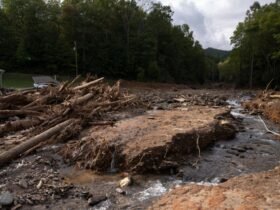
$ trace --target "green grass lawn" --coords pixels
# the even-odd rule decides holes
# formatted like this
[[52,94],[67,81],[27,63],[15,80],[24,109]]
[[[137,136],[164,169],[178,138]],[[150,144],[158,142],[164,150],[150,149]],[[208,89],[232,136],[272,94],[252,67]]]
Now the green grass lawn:
[[[3,86],[6,88],[11,88],[15,89],[28,88],[33,87],[33,83],[32,76],[36,76],[36,74],[32,74],[14,73],[4,73],[3,78]],[[72,80],[73,78],[69,76],[58,76],[58,80],[61,81]]]
[[12,88],[16,89],[23,88],[33,87],[33,83],[32,76],[34,75],[30,74],[14,73],[4,73],[3,78],[3,86],[6,88]]

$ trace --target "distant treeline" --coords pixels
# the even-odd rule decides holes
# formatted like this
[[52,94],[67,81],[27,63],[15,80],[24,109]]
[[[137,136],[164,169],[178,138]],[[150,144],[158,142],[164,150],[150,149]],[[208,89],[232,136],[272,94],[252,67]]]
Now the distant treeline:
[[0,11],[0,68],[27,73],[62,74],[75,74],[75,50],[77,50],[79,73],[89,73],[116,78],[123,78],[127,79],[185,83],[187,82],[202,83],[206,80],[217,79],[218,75],[216,62],[206,56],[199,42],[194,39],[193,34],[188,25],[172,25],[172,18],[173,13],[169,6],[164,6],[159,3],[151,3],[143,7],[134,0],[66,0],[62,1],[56,0],[2,0]]
[[272,80],[272,86],[280,88],[280,0],[277,0],[273,3],[262,6],[257,2],[254,3],[247,12],[245,20],[239,24],[231,39],[234,48],[229,58],[219,65],[221,80],[234,82],[242,86],[256,87],[257,86],[265,86]]

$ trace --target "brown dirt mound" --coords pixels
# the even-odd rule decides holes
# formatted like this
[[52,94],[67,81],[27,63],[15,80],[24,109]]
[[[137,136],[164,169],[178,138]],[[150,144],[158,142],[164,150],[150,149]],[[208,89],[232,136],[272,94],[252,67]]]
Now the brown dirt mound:
[[181,109],[169,111],[151,111],[144,115],[120,121],[113,127],[101,128],[94,127],[90,132],[91,136],[86,137],[81,141],[74,141],[70,143],[63,149],[62,153],[64,157],[72,162],[78,162],[79,166],[99,171],[105,171],[113,167],[123,170],[135,171],[140,173],[152,171],[158,171],[167,170],[176,166],[178,161],[188,154],[193,152],[197,152],[199,144],[199,149],[203,149],[215,141],[221,139],[228,139],[234,137],[235,129],[230,123],[223,120],[229,114],[229,110],[222,108],[216,109],[214,108],[193,106],[187,109]]
[[254,112],[252,113],[260,113],[264,115],[266,117],[274,122],[279,124],[280,122],[280,97],[279,93],[271,93],[267,94],[262,94],[258,96],[254,99],[244,104],[245,108]]
[[279,193],[280,185],[280,167],[278,167],[273,170],[266,172],[243,176],[234,178],[225,183],[215,186],[188,185],[174,189],[154,203],[149,209],[157,210],[162,209],[167,210],[194,209],[192,210],[213,209],[236,209],[240,210],[275,209],[280,209],[280,191]]

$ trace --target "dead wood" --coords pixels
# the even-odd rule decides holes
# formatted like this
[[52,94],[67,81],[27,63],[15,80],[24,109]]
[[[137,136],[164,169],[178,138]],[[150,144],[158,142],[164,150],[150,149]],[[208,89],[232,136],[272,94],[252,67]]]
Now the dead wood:
[[27,140],[21,144],[5,152],[0,155],[0,166],[2,166],[7,163],[11,161],[19,156],[31,148],[44,141],[51,137],[73,122],[73,119],[69,119],[69,120],[63,122],[49,129],[38,135]]
[[75,77],[67,86],[67,88],[69,88],[75,84],[80,78],[82,76],[79,75]]
[[89,93],[83,96],[73,100],[72,105],[73,106],[82,104],[86,102],[94,96],[94,94],[93,93]]
[[104,78],[100,78],[100,79],[95,80],[88,83],[84,84],[80,86],[78,86],[72,89],[75,90],[73,91],[80,90],[86,88],[87,88],[96,84],[104,80]]
[[280,99],[280,95],[269,95],[270,98],[275,99]]
[[[120,92],[120,83],[118,82],[112,87],[105,83],[103,78],[91,80],[93,78],[89,76],[85,81],[88,81],[73,87],[80,77],[76,77],[71,83],[67,82],[60,86],[33,90],[23,95],[23,92],[12,93],[9,95],[0,97],[0,107],[8,107],[4,110],[0,110],[0,118],[7,118],[16,116],[27,117],[23,119],[13,118],[14,121],[2,121],[2,125],[0,125],[0,136],[4,136],[10,132],[17,132],[24,136],[23,143],[0,155],[0,164],[6,163],[24,153],[29,154],[36,149],[44,146],[67,141],[70,139],[78,137],[81,132],[91,126],[104,126],[108,125],[112,126],[114,124],[113,119],[108,118],[108,114],[105,119],[106,112],[113,111],[127,107],[128,104],[132,105],[135,97],[128,96]],[[88,154],[93,156],[87,164],[90,166],[97,164],[97,160],[94,155],[98,154],[98,164],[101,162],[99,158],[105,158],[102,150],[109,151],[106,144],[100,146],[94,151],[88,150]],[[16,107],[7,106],[7,100],[12,104],[18,97],[29,99],[25,103],[21,102]],[[92,142],[84,142],[85,145],[91,145]],[[95,161],[90,161],[95,158]]]
[[8,133],[13,131],[24,130],[34,126],[36,126],[42,122],[40,119],[22,119],[24,120],[19,120],[6,123],[6,124],[1,127],[0,128],[0,136],[2,136]]
[[23,107],[24,108],[28,108],[38,104],[42,104],[46,102],[49,97],[49,95],[45,95],[47,96],[43,96],[42,98],[39,98],[30,103]]
[[21,116],[25,116],[29,115],[34,116],[41,114],[40,113],[36,111],[26,110],[0,110],[0,117],[6,117]]
[[101,126],[108,125],[112,126],[116,123],[113,121],[105,121],[103,122],[90,122],[89,124],[93,126]]
[[20,93],[16,93],[16,94],[5,96],[0,98],[0,103],[4,103],[8,104],[10,103],[14,105],[24,105],[29,103],[30,101],[27,96],[19,94]]
[[270,87],[270,86],[274,80],[273,78],[267,85],[265,90],[263,91],[263,95],[265,95]]
[[272,135],[280,136],[280,133],[278,133],[269,129],[264,121],[261,117],[260,115],[259,118],[264,126],[266,131],[269,133],[274,134]]
[[58,91],[58,92],[62,92],[67,86],[69,83],[67,80],[66,82],[61,85]]

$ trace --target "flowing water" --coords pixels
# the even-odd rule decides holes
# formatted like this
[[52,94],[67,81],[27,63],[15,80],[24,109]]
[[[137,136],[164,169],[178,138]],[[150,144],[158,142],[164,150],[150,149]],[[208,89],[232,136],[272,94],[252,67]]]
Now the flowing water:
[[[174,175],[156,175],[136,176],[133,185],[127,188],[125,196],[116,194],[109,199],[92,208],[101,210],[112,209],[142,209],[148,206],[153,200],[167,192],[172,188],[178,185],[194,182],[198,184],[209,185],[215,185],[225,181],[232,177],[250,173],[268,170],[280,165],[280,141],[273,141],[273,135],[267,133],[261,121],[257,116],[253,116],[246,114],[238,101],[234,100],[227,101],[232,108],[232,114],[237,120],[237,125],[239,129],[235,139],[228,141],[218,141],[211,147],[201,152],[201,156],[199,160],[197,155],[190,155],[187,162],[180,168],[181,178]],[[80,172],[83,177],[83,173],[87,174],[88,181],[80,183],[95,191],[115,192],[116,186],[121,177],[117,175],[101,176],[91,175],[86,172]],[[277,131],[277,127],[267,121],[268,126],[273,130]],[[110,172],[115,172],[114,162],[112,161]],[[80,177],[74,175],[72,182]]]

